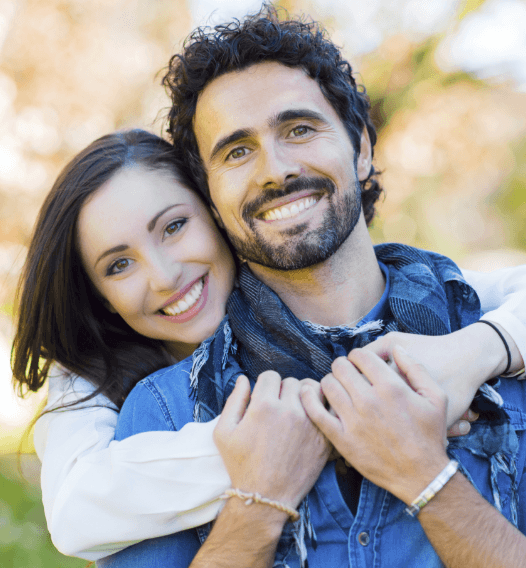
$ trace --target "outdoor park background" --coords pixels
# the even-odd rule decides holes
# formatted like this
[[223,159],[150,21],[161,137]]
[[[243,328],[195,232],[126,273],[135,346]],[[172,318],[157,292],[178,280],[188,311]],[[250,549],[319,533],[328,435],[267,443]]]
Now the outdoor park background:
[[[382,173],[387,195],[371,233],[376,242],[396,241],[445,253],[464,267],[488,270],[526,262],[526,3],[522,0],[341,0],[289,1],[278,3],[292,14],[302,12],[324,22],[335,42],[341,46],[370,94],[379,137],[374,160]],[[259,2],[250,0],[90,0],[0,0],[0,565],[7,568],[86,566],[86,562],[60,556],[50,544],[39,496],[38,473],[30,442],[23,445],[27,483],[18,478],[14,456],[25,428],[45,397],[45,391],[19,402],[11,391],[9,357],[16,285],[37,212],[61,167],[90,141],[115,129],[141,126],[162,133],[162,111],[168,104],[157,73],[181,47],[181,41],[197,25],[215,23],[259,9]]]

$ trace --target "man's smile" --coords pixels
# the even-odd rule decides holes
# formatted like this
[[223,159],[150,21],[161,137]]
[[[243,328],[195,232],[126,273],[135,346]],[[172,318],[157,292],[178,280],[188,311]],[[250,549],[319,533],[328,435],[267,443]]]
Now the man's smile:
[[314,194],[306,197],[299,197],[283,205],[279,205],[265,211],[257,217],[265,221],[273,221],[291,218],[298,216],[302,212],[314,206],[320,200],[321,196],[318,194]]

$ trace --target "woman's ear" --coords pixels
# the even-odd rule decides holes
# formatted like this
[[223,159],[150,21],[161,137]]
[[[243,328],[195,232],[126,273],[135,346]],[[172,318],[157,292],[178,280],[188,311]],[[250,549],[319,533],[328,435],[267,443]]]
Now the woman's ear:
[[358,157],[357,164],[357,175],[359,180],[363,181],[367,179],[370,173],[372,164],[372,148],[369,135],[366,127],[364,127],[361,137],[360,148],[360,153]]

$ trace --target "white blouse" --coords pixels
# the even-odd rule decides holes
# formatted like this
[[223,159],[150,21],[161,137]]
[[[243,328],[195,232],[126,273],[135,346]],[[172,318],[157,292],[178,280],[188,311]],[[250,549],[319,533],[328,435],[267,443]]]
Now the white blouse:
[[[224,502],[218,498],[230,485],[230,480],[211,435],[218,419],[208,423],[190,423],[177,432],[148,432],[138,434],[119,442],[113,440],[118,416],[117,410],[107,398],[100,395],[84,404],[78,410],[58,411],[46,414],[36,422],[34,438],[36,451],[42,463],[41,481],[43,500],[48,526],[54,545],[62,553],[90,560],[97,560],[142,540],[169,534],[203,524],[215,518]],[[501,324],[513,338],[526,362],[526,265],[487,273],[463,271],[464,277],[478,293],[486,319]],[[49,377],[49,396],[47,409],[85,397],[95,389],[92,385],[81,378],[67,379],[60,371]]]

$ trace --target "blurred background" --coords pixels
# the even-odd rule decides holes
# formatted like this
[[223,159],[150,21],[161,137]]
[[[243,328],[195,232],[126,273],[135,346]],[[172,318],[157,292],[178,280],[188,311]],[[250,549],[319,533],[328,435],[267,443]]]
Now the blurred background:
[[[526,2],[522,0],[348,0],[290,1],[275,3],[293,14],[303,13],[323,22],[334,40],[343,50],[371,97],[374,119],[380,135],[375,154],[376,167],[382,171],[386,197],[372,231],[375,242],[395,241],[438,251],[451,257],[462,266],[485,271],[526,262]],[[46,397],[45,390],[21,401],[13,393],[9,363],[16,286],[38,210],[60,169],[74,155],[94,139],[117,128],[140,126],[161,135],[168,100],[159,84],[169,57],[180,50],[182,40],[197,25],[214,24],[258,10],[261,3],[247,0],[0,0],[0,565],[14,568],[72,566],[86,566],[86,562],[61,556],[50,543],[40,502],[38,475],[30,438],[22,444],[25,482],[17,472],[15,456],[29,422]]]

